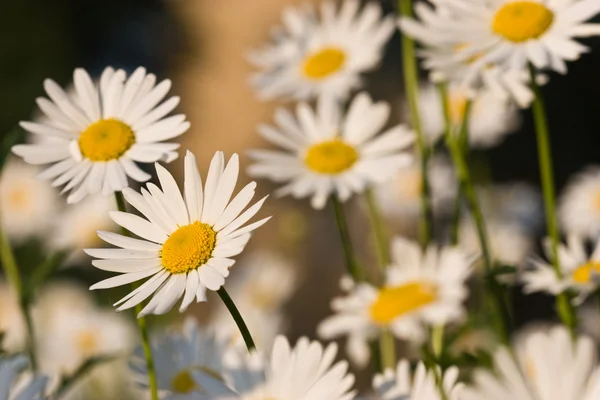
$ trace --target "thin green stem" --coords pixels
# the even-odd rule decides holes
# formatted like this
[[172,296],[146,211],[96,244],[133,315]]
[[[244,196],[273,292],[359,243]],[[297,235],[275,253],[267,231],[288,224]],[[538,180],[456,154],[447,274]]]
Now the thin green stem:
[[385,230],[385,227],[382,221],[381,214],[374,194],[372,189],[367,189],[365,193],[365,198],[367,203],[368,211],[376,242],[379,264],[382,271],[390,264],[390,257],[388,237]]
[[[553,165],[550,144],[550,138],[548,125],[544,102],[540,89],[535,79],[536,75],[534,67],[529,64],[531,86],[534,96],[532,107],[533,116],[535,124],[537,141],[539,166],[544,203],[546,223],[548,234],[550,241],[551,252],[550,257],[552,265],[558,278],[562,278],[562,271],[560,265],[558,254],[558,249],[560,238],[556,214],[554,178]],[[577,324],[575,313],[566,293],[562,293],[557,296],[557,311],[564,324],[570,329],[573,335]]]
[[[421,169],[421,203],[422,211],[420,224],[421,238],[422,247],[427,247],[432,237],[433,231],[433,222],[431,196],[428,176],[427,172],[430,152],[421,124],[421,117],[419,111],[419,84],[415,46],[414,41],[409,36],[402,34],[401,38],[402,42],[402,51],[403,73],[405,89],[409,108],[411,124],[416,134],[416,146],[420,157]],[[404,17],[411,17],[413,14],[411,0],[399,0],[398,3],[399,14]]]
[[343,208],[343,206],[337,197],[331,195],[331,202],[333,206],[337,225],[343,248],[346,267],[349,273],[355,281],[360,281],[364,279],[362,272],[355,257],[346,218]]
[[387,369],[394,369],[396,365],[395,341],[393,336],[389,330],[383,330],[380,336],[379,341],[380,350],[381,370],[384,371]]
[[444,337],[444,325],[437,325],[432,328],[431,337],[431,344],[433,354],[438,361],[443,353]]
[[[143,350],[147,365],[148,383],[150,390],[152,400],[159,400],[158,392],[158,388],[155,368],[148,330],[146,317],[141,317],[136,319],[142,342]],[[115,197],[117,205],[119,211],[123,212],[127,211],[125,199],[122,192],[115,192]],[[135,306],[135,314],[139,316],[144,306],[141,303]],[[130,232],[124,228],[121,228],[123,235],[130,236]],[[132,290],[136,290],[139,285],[136,283],[131,283]]]
[[239,330],[242,335],[244,341],[249,352],[256,349],[256,347],[248,328],[233,301],[226,291],[224,287],[221,287],[217,292],[223,302],[227,308],[234,320]]

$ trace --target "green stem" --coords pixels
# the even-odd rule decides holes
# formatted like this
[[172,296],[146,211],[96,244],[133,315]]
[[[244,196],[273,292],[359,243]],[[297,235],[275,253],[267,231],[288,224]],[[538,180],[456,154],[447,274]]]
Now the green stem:
[[[136,318],[136,319],[142,342],[143,350],[147,365],[148,381],[152,400],[159,400],[158,392],[158,388],[155,368],[148,330],[146,317]],[[117,205],[119,211],[123,212],[127,212],[126,203],[122,192],[115,192],[115,197]],[[135,316],[139,315],[143,308],[141,303],[135,306]],[[130,236],[130,232],[123,228],[121,228],[123,235]],[[132,283],[131,287],[133,291],[139,286],[137,283]]]
[[379,264],[382,271],[390,264],[390,254],[388,240],[384,225],[381,218],[381,214],[374,194],[372,189],[367,189],[365,194],[370,220],[374,233],[377,247]]
[[[551,252],[550,257],[552,265],[558,278],[563,278],[558,255],[558,249],[560,237],[556,214],[554,178],[553,166],[548,125],[544,102],[540,89],[535,79],[536,74],[533,66],[529,64],[531,87],[534,94],[534,98],[532,108],[536,131],[539,167],[544,201],[545,215],[548,234],[551,245]],[[570,329],[573,335],[577,324],[575,313],[566,293],[562,293],[557,296],[556,303],[558,314],[565,325]]]
[[431,336],[431,340],[432,350],[433,354],[438,361],[443,353],[444,337],[444,325],[438,325],[432,328]]
[[360,270],[358,263],[355,257],[349,231],[345,214],[343,208],[343,206],[336,196],[331,196],[331,200],[334,210],[338,229],[343,248],[346,266],[349,273],[356,282],[363,280],[364,276]]
[[381,370],[384,371],[387,369],[394,369],[396,365],[395,341],[393,336],[389,330],[383,330],[380,336],[379,341],[380,350]]
[[223,302],[227,308],[234,320],[239,330],[242,335],[244,341],[249,352],[256,349],[256,347],[248,328],[243,319],[235,304],[231,298],[226,291],[224,287],[221,287],[217,292]]
[[[419,83],[414,41],[409,36],[402,34],[401,38],[402,42],[402,53],[403,71],[405,90],[409,108],[411,124],[416,134],[416,146],[420,157],[421,169],[421,203],[422,211],[420,225],[421,237],[421,241],[423,248],[427,246],[431,240],[433,228],[432,206],[429,182],[427,171],[428,163],[430,152],[421,124],[421,117],[419,111]],[[411,0],[399,0],[398,3],[399,14],[404,17],[412,17],[413,13]]]

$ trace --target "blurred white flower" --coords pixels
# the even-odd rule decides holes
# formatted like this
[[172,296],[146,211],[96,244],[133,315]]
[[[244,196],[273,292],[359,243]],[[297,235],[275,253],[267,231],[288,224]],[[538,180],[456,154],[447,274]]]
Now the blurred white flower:
[[368,341],[377,337],[382,330],[389,330],[395,337],[421,343],[426,337],[428,327],[443,325],[460,320],[465,312],[463,303],[468,293],[466,282],[471,272],[472,261],[461,249],[454,247],[437,248],[431,245],[424,253],[418,243],[396,237],[391,244],[392,264],[386,270],[386,278],[383,288],[379,289],[367,283],[358,283],[352,287],[346,287],[350,293],[344,297],[335,298],[332,302],[332,308],[335,313],[319,324],[317,332],[321,338],[328,339],[344,335],[348,336],[347,346],[349,355],[354,362],[364,366],[368,360],[369,354]]
[[561,195],[559,203],[558,215],[561,226],[564,231],[569,234],[573,234],[588,238],[595,239],[600,235],[600,168],[596,167],[591,167],[578,174],[574,175]]
[[47,378],[42,376],[31,376],[22,380],[18,379],[27,368],[30,362],[23,356],[16,356],[11,358],[4,357],[0,357],[0,400],[42,400],[43,398],[47,381]]
[[249,155],[258,162],[248,168],[249,176],[262,177],[286,184],[277,191],[277,195],[291,195],[296,198],[311,197],[311,206],[322,210],[330,196],[335,195],[342,203],[354,194],[361,193],[369,186],[386,182],[401,168],[409,164],[412,158],[405,150],[414,140],[414,134],[401,124],[379,133],[388,122],[390,107],[386,102],[373,102],[368,93],[362,92],[353,98],[346,113],[339,103],[329,96],[320,96],[314,110],[306,103],[300,103],[296,108],[296,118],[284,109],[279,109],[275,116],[277,128],[265,125],[259,127],[260,135],[285,150],[253,150]]
[[44,182],[40,181],[36,177],[40,172],[39,168],[25,163],[18,159],[10,157],[4,167],[0,176],[0,216],[2,227],[11,240],[18,242],[33,236],[42,237],[47,234],[50,227],[56,217],[59,208],[58,195],[56,191]]
[[382,17],[381,6],[371,1],[359,11],[360,4],[359,0],[347,0],[336,12],[336,2],[327,0],[321,4],[321,19],[317,19],[314,11],[305,7],[297,9],[289,8],[285,10],[283,15],[284,29],[275,30],[273,43],[251,53],[249,59],[260,71],[250,79],[262,99],[269,99],[280,97],[306,100],[324,93],[338,97],[346,97],[352,89],[358,88],[361,84],[361,74],[369,71],[378,66],[382,57],[385,45],[394,30],[394,20],[390,17]]
[[479,198],[483,212],[486,218],[491,218],[519,225],[523,232],[531,234],[535,233],[542,225],[544,217],[543,212],[543,204],[539,190],[524,182],[511,182],[477,187],[477,194]]
[[4,335],[0,344],[0,349],[4,349],[13,352],[23,350],[26,342],[27,332],[24,318],[21,311],[19,304],[18,296],[14,289],[4,281],[0,281],[0,332]]
[[494,372],[483,369],[475,371],[473,386],[465,388],[461,400],[560,400],[564,399],[595,400],[600,398],[600,369],[596,361],[596,350],[592,340],[581,336],[573,341],[567,329],[561,326],[550,329],[531,330],[516,340],[513,357],[509,349],[503,347],[497,350],[494,356]]

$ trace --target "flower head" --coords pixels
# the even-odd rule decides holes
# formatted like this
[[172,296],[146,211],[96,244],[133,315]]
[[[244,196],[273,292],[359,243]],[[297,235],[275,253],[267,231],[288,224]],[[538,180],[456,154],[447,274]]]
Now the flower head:
[[561,225],[568,234],[572,234],[587,238],[595,239],[599,237],[600,233],[600,168],[594,167],[586,170],[572,178],[561,196],[558,213]]
[[39,400],[44,398],[44,393],[47,382],[47,377],[35,376],[30,378],[23,384],[17,384],[16,381],[20,374],[28,367],[29,363],[27,359],[23,356],[17,356],[10,358],[0,357],[0,400],[10,400],[14,399],[23,400]]

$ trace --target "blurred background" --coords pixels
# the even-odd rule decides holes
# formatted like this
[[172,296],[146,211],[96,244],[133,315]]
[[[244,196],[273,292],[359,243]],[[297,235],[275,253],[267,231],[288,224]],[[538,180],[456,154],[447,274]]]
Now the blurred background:
[[[182,148],[192,150],[205,168],[216,150],[241,154],[243,167],[249,165],[247,149],[267,146],[256,133],[257,124],[271,122],[276,102],[260,102],[247,81],[253,70],[244,55],[268,40],[270,28],[279,23],[282,8],[294,4],[304,4],[308,0],[118,0],[90,1],[60,0],[3,1],[0,10],[0,138],[16,129],[18,121],[36,117],[35,98],[44,95],[42,81],[51,77],[64,87],[70,84],[74,68],[83,67],[96,77],[106,66],[119,67],[131,72],[138,66],[144,66],[161,79],[171,79],[174,84],[171,95],[182,96],[181,110],[191,122],[191,129],[182,136]],[[292,340],[303,335],[316,338],[315,327],[329,312],[329,302],[338,291],[339,278],[344,271],[341,249],[332,213],[313,211],[305,201],[271,198],[261,213],[275,217],[253,237],[249,247],[234,268],[233,275],[241,274],[246,265],[274,263],[292,271],[289,293],[270,301],[283,301],[281,328]],[[600,161],[600,38],[583,41],[593,50],[571,66],[567,76],[553,75],[543,90],[549,114],[557,188],[559,193],[573,174]],[[493,207],[504,207],[496,193],[513,194],[508,201],[522,205],[520,219],[531,247],[526,246],[526,252],[537,253],[543,228],[542,208],[539,196],[536,144],[530,111],[521,112],[518,128],[496,147],[475,151],[472,157],[475,177],[481,182],[500,184],[483,195],[491,213]],[[97,203],[81,216],[70,216],[71,226],[50,223],[47,233],[65,240],[62,244],[47,244],[44,238],[15,241],[22,269],[32,269],[64,244],[83,247],[93,243],[93,232],[108,222],[91,220],[90,209],[104,214],[111,205]],[[392,126],[404,118],[399,34],[389,41],[382,68],[366,76],[367,88],[374,99],[389,101],[393,106]],[[60,269],[58,282],[75,282],[84,289],[106,275],[93,268],[80,249],[77,254],[68,254],[66,267]],[[528,296],[526,301],[514,290],[517,324],[553,318],[552,300],[542,295]],[[361,201],[357,199],[348,204],[355,244],[365,262],[372,262],[371,239]],[[413,235],[416,218],[414,212],[389,213],[389,231]],[[214,305],[218,299],[214,295],[208,303],[192,307],[189,312],[206,322],[214,320]],[[120,297],[120,291],[108,291],[97,298],[95,306],[108,307]],[[3,303],[0,309],[0,330],[6,330],[11,317]],[[57,219],[66,219],[63,197],[51,211]],[[268,284],[258,285],[260,302],[269,301]],[[259,195],[270,193],[275,186],[259,181]],[[395,1],[380,1],[387,13],[394,13]],[[182,163],[177,161],[168,167],[181,178]],[[77,230],[74,236],[90,240],[77,242],[63,230]],[[33,216],[22,221],[37,226]],[[401,190],[410,184],[400,182]]]

